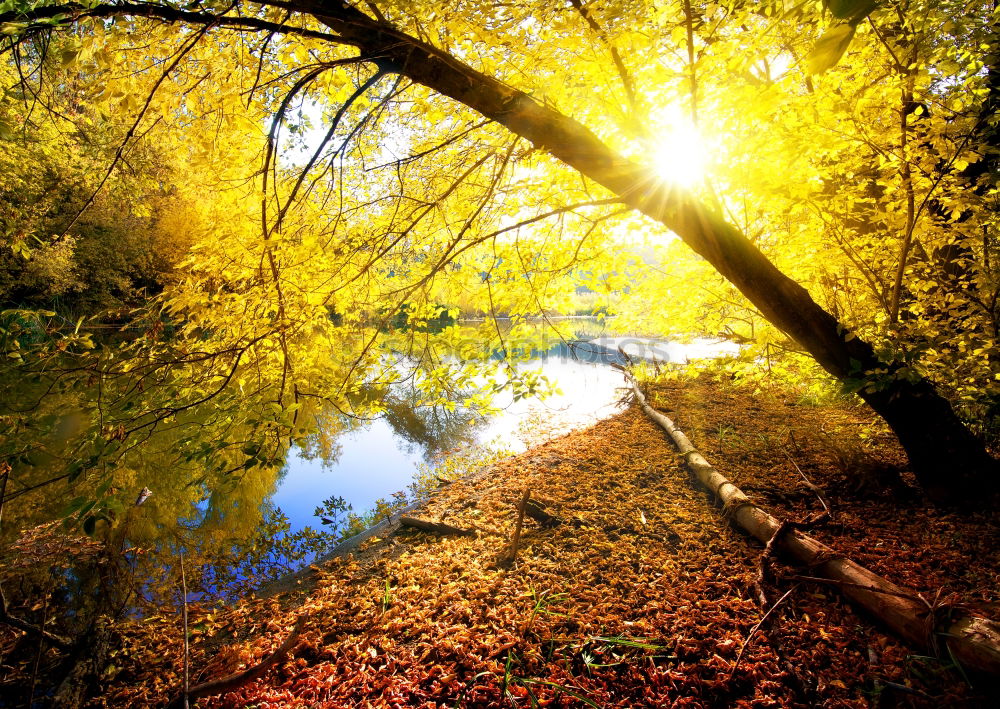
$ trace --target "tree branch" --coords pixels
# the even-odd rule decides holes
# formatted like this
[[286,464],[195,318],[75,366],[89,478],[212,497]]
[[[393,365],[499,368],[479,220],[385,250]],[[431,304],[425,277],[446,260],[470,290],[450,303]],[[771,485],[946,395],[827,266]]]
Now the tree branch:
[[35,625],[9,614],[7,603],[2,587],[0,587],[0,622],[16,629],[39,636],[51,644],[66,652],[74,648],[74,643],[60,636],[54,634],[39,626]]
[[644,130],[646,126],[640,117],[641,113],[633,81],[630,73],[624,63],[618,50],[610,40],[606,32],[594,18],[588,9],[583,5],[582,0],[569,0],[570,4],[575,8],[591,29],[608,49],[614,65],[621,81],[634,119],[639,127]]
[[[43,30],[53,29],[52,21],[71,23],[87,18],[108,18],[121,16],[142,17],[161,20],[168,23],[182,23],[195,26],[212,25],[219,28],[291,35],[326,41],[339,44],[354,44],[337,35],[269,21],[260,18],[190,11],[153,3],[107,3],[93,6],[73,2],[64,4],[43,7],[28,11],[11,11],[0,14],[0,26],[7,25],[20,29],[21,36]],[[281,3],[264,2],[259,4],[278,7],[287,6]]]

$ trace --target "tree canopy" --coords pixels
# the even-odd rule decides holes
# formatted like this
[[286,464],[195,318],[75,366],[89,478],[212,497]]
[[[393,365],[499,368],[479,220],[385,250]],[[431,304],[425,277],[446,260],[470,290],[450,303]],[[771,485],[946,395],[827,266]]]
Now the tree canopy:
[[[162,291],[143,321],[148,334],[129,356],[96,365],[123,393],[177,378],[162,402],[140,411],[96,412],[93,446],[142,434],[239,391],[275,408],[268,419],[295,430],[310,398],[359,417],[381,408],[378,391],[401,375],[381,354],[387,325],[403,308],[412,328],[390,346],[417,363],[425,403],[448,404],[483,367],[444,356],[463,349],[453,333],[418,326],[461,308],[517,317],[559,310],[575,286],[618,295],[623,323],[674,334],[722,334],[749,345],[744,361],[815,374],[804,354],[865,399],[895,429],[928,491],[943,497],[995,482],[993,463],[952,407],[982,434],[993,424],[998,376],[995,212],[997,14],[990,3],[931,3],[449,2],[26,3],[9,0],[0,7],[5,36],[0,128],[5,146],[2,193],[8,304],[44,306],[70,299],[84,310]],[[33,315],[8,313],[8,346],[31,347]],[[86,339],[69,337],[61,350],[82,353]],[[532,391],[540,383],[513,379],[511,385]],[[504,339],[489,321],[482,336]]]
[[[0,0],[0,489],[0,533],[13,563],[0,568],[0,583],[20,581],[14,606],[0,591],[0,621],[64,650],[72,646],[45,628],[87,638],[95,618],[178,597],[186,609],[188,592],[234,597],[406,503],[403,494],[358,514],[338,495],[315,502],[326,529],[296,530],[271,500],[292,455],[329,462],[339,454],[338,438],[376,417],[430,457],[453,447],[505,389],[520,399],[552,388],[544,376],[515,362],[536,345],[540,328],[565,341],[574,329],[554,315],[584,312],[615,316],[615,329],[677,338],[720,337],[741,345],[739,356],[706,365],[752,383],[791,381],[805,399],[860,396],[897,436],[926,495],[934,501],[982,503],[998,483],[994,450],[1000,421],[1000,251],[997,234],[1000,73],[1000,9],[982,0],[549,0],[263,0],[117,1]],[[631,443],[608,455],[624,494],[648,496],[633,533],[648,534],[654,498],[685,483],[647,490],[647,475],[673,464],[637,426],[621,437],[627,416],[606,429]],[[609,488],[579,459],[555,498],[598,506]],[[896,592],[929,621],[906,626],[919,643],[960,607]],[[381,626],[399,583],[387,577],[362,583],[369,620]],[[785,488],[806,477],[777,435],[760,436],[761,444],[789,458]],[[971,539],[985,516],[961,514],[943,527]],[[62,592],[78,604],[50,624],[48,601]],[[794,525],[770,517],[766,556]],[[751,459],[758,445],[742,424],[733,450]],[[729,410],[716,425],[719,451],[740,418]],[[541,459],[510,477],[527,486],[549,464]],[[986,534],[950,556],[948,569],[961,569],[963,552],[989,546]],[[615,552],[647,585],[630,541]],[[42,652],[22,664],[33,697]],[[622,539],[618,520],[597,530],[611,547]],[[769,403],[765,425],[780,423],[785,403]],[[633,548],[657,541],[672,555],[674,540],[655,532]],[[484,463],[472,453],[447,461],[456,469]],[[966,570],[969,589],[980,585],[985,562]],[[513,486],[486,494],[491,515]],[[754,474],[781,476],[761,455]],[[607,517],[636,514],[617,499]],[[725,507],[755,516],[738,495]],[[487,539],[463,553],[480,562]],[[885,600],[855,583],[850,593]],[[840,564],[824,550],[812,561]],[[581,453],[568,438],[557,450]]]

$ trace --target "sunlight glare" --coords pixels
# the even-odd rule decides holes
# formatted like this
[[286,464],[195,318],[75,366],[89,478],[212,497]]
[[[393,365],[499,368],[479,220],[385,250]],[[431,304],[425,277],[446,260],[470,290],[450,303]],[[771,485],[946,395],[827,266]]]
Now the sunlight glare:
[[688,188],[695,186],[704,178],[708,159],[705,143],[696,126],[686,119],[680,119],[662,128],[655,140],[652,157],[655,170],[662,179],[677,186]]

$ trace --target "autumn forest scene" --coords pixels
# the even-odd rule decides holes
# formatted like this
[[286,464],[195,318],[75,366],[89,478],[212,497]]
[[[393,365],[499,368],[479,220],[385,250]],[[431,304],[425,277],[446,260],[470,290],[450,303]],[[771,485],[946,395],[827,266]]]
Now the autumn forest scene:
[[257,0],[0,0],[0,707],[609,707],[1000,707],[1000,72],[1000,7],[993,0]]

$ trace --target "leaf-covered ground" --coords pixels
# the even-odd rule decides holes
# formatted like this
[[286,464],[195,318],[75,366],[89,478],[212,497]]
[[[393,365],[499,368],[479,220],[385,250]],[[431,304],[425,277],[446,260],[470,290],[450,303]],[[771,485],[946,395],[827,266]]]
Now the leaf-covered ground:
[[[851,609],[832,588],[803,584],[776,609],[733,668],[745,639],[764,613],[753,593],[761,546],[729,526],[713,499],[691,479],[661,431],[635,408],[584,431],[572,433],[506,461],[481,477],[443,486],[418,516],[480,531],[476,537],[449,537],[402,529],[324,567],[308,587],[208,615],[192,609],[191,685],[253,665],[281,643],[302,613],[306,622],[290,654],[255,682],[199,703],[212,707],[551,706],[652,707],[685,706],[997,706],[994,683],[974,676],[970,684],[947,661],[921,656]],[[812,532],[824,542],[929,599],[951,591],[987,610],[1000,599],[1000,526],[993,514],[945,513],[910,497],[894,503],[883,486],[887,468],[858,455],[862,443],[882,463],[901,463],[900,453],[861,413],[800,405],[777,395],[750,392],[705,380],[656,385],[651,402],[674,418],[717,467],[777,516],[803,519],[820,506],[798,471],[822,488],[834,519]],[[113,706],[162,704],[181,688],[182,632],[178,616],[148,618],[127,628],[98,702]],[[526,489],[565,523],[549,529],[528,519],[516,562],[508,569],[491,568],[514,528],[517,502]],[[781,575],[795,572],[779,564],[769,594],[775,600],[793,585]]]

